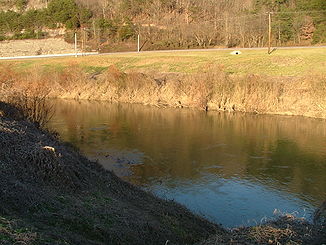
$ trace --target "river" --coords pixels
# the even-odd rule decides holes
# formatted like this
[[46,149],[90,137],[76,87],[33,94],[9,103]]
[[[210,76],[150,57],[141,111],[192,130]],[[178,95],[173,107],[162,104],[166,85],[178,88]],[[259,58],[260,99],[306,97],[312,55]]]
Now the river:
[[155,194],[160,197],[181,203],[194,212],[212,221],[227,227],[259,224],[278,215],[288,213],[310,219],[313,211],[326,197],[326,121],[321,119],[267,115],[259,115],[238,113],[208,112],[186,109],[163,109],[147,106],[123,104],[113,104],[106,102],[62,100],[55,100],[56,113],[48,126],[59,133],[62,139],[76,145],[90,160],[96,160],[107,169],[112,170],[123,179]]

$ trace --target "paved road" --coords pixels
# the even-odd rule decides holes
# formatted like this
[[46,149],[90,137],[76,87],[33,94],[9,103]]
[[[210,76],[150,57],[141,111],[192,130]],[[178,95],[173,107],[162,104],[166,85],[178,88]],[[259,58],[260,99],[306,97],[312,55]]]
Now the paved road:
[[[211,51],[231,51],[229,52],[236,50],[266,50],[267,52],[267,47],[262,47],[264,48],[218,48],[198,49],[189,49],[169,50],[163,50],[143,51],[139,52],[142,53],[155,53],[174,52],[189,52],[198,51],[202,52]],[[272,47],[272,49],[301,49],[322,48],[326,48],[326,46],[295,46],[293,47]],[[101,53],[97,55],[105,55],[124,54],[128,54],[139,53],[137,52],[117,52],[113,53]]]
[[[101,56],[106,55],[127,54],[136,54],[139,52],[135,51],[133,52],[125,52],[103,53],[93,52],[87,53],[83,53],[57,54],[45,55],[31,56],[27,56],[5,57],[0,57],[0,60],[6,60],[25,59],[29,59],[50,58],[62,57],[83,56],[90,56],[97,55]],[[266,50],[267,52],[267,47],[262,47],[264,48],[221,48],[199,49],[191,49],[169,50],[162,50],[146,51],[142,51],[139,53],[158,53],[179,52],[201,52],[222,51],[247,50]],[[309,49],[322,48],[326,48],[326,46],[296,46],[294,47],[276,47],[273,49]]]

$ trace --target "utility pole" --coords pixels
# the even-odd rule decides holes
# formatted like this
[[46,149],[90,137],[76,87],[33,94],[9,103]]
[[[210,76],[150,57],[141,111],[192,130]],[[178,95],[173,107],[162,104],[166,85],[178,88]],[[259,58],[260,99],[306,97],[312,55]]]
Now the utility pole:
[[271,23],[271,12],[268,12],[269,21],[268,34],[268,54],[272,53],[271,52],[271,33],[272,35],[271,30],[272,32]]
[[137,48],[137,52],[140,52],[140,36],[138,33],[138,39]]
[[93,34],[95,40],[96,38],[96,29],[95,22],[94,18],[92,23],[93,27]]
[[81,54],[83,57],[84,49],[84,35],[85,37],[84,32],[84,28],[81,28],[81,42],[82,40],[81,47]]
[[225,46],[228,47],[229,37],[228,22],[228,13],[225,13]]
[[84,29],[84,53],[86,50],[87,36],[87,31],[85,27]]
[[74,37],[75,43],[74,47],[75,49],[75,57],[77,57],[77,35],[76,31]]

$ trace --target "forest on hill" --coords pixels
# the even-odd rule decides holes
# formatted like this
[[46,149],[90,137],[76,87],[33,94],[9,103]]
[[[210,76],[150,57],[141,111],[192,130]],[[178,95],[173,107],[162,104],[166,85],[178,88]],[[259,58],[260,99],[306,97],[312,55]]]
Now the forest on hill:
[[326,0],[320,0],[75,0],[0,0],[0,40],[12,39],[45,38],[49,35],[49,30],[64,28],[66,41],[72,41],[73,33],[78,32],[79,41],[88,46],[98,48],[107,51],[133,49],[139,33],[144,49],[172,49],[218,47],[261,47],[267,45],[268,37],[268,16],[271,12],[272,26],[272,42],[274,46],[295,45],[306,45],[326,43]]

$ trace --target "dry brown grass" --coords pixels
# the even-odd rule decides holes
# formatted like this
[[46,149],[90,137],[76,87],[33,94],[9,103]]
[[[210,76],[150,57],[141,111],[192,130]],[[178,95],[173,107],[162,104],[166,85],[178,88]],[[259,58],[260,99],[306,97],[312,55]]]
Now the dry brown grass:
[[0,244],[2,245],[19,244],[30,245],[34,244],[35,241],[38,235],[34,232],[32,232],[27,229],[19,229],[15,221],[6,219],[6,218],[0,216]]
[[304,220],[296,218],[290,215],[286,215],[268,223],[250,227],[233,228],[227,235],[218,235],[214,236],[196,245],[225,245],[229,244],[244,245],[242,244],[251,245],[301,245],[305,244],[310,245],[324,244],[326,242],[325,231],[326,227],[313,225]]
[[52,105],[48,101],[50,91],[50,87],[45,83],[49,80],[46,79],[46,75],[41,73],[34,69],[25,73],[18,73],[13,70],[8,66],[4,66],[0,68],[0,83],[1,85],[0,90],[1,100],[9,103],[15,106],[19,110],[23,117],[28,119],[38,125],[38,126],[45,127],[48,122],[51,118],[53,114],[53,109]]
[[36,94],[40,97],[44,95],[59,98],[101,100],[120,102],[148,104],[158,106],[183,107],[197,108],[205,110],[238,111],[265,114],[300,115],[312,117],[326,118],[326,77],[322,75],[295,77],[256,75],[228,75],[222,66],[207,66],[202,72],[194,74],[159,73],[140,73],[134,72],[124,73],[115,66],[111,66],[103,72],[86,73],[79,65],[72,64],[64,69],[45,73],[39,66],[22,73],[13,72],[8,66],[0,66],[0,69],[4,70],[5,75],[1,75],[0,82],[4,94],[14,91],[24,91],[27,97],[33,97],[27,93]]
[[115,65],[125,72],[143,72],[154,71],[158,73],[174,72],[191,74],[200,73],[209,65],[223,65],[227,73],[246,75],[251,74],[275,76],[309,76],[313,73],[314,74],[326,75],[325,62],[326,48],[311,48],[299,49],[286,49],[278,50],[271,55],[267,54],[266,50],[243,50],[242,54],[238,56],[229,55],[231,50],[218,51],[216,50],[194,51],[190,50],[179,52],[155,52],[127,53],[121,53],[97,56],[71,57],[64,57],[28,60],[23,60],[1,61],[2,64],[9,64],[16,68],[21,69],[29,68],[34,65],[50,68],[61,67],[67,67],[73,64],[86,68],[107,68],[111,65]]

